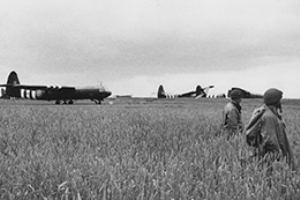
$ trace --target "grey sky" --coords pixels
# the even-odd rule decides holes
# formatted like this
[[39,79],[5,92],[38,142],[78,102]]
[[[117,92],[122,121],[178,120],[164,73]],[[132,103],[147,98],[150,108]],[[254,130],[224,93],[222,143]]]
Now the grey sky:
[[[26,83],[56,83],[66,85],[94,84],[101,81],[115,93],[130,93],[136,95],[146,96],[155,90],[159,83],[173,85],[177,85],[176,77],[183,75],[179,89],[184,89],[196,84],[201,84],[205,77],[209,80],[219,73],[223,73],[224,78],[235,72],[246,78],[242,80],[225,80],[229,87],[244,84],[243,81],[251,81],[246,73],[253,71],[264,74],[263,69],[272,69],[276,71],[276,67],[283,66],[288,70],[297,70],[300,63],[300,2],[295,0],[280,1],[276,0],[188,0],[99,0],[81,1],[75,0],[55,1],[27,0],[29,1],[1,0],[0,5],[0,79],[5,81],[8,72],[15,69]],[[282,80],[279,73],[277,77],[263,77],[255,83],[247,84],[250,90],[256,89],[257,85],[264,83],[266,88],[277,84],[286,85],[291,80]],[[193,74],[194,83],[183,79]],[[218,83],[225,85],[219,80],[212,80],[213,85]],[[290,96],[300,97],[300,95],[289,91]],[[225,92],[226,88],[219,87]],[[288,85],[283,88],[289,90]]]

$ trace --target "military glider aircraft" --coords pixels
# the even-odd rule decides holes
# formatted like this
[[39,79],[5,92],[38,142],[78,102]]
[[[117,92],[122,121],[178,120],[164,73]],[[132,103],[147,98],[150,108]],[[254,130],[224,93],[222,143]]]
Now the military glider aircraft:
[[248,91],[245,90],[240,88],[234,87],[232,88],[231,89],[231,90],[228,90],[227,96],[230,97],[231,93],[232,90],[239,90],[241,92],[242,96],[242,98],[263,98],[263,95],[257,94],[253,94]]
[[195,91],[192,91],[181,94],[174,95],[170,95],[166,94],[164,89],[162,85],[160,85],[158,89],[157,97],[160,98],[180,98],[184,97],[193,98],[206,98],[209,90],[210,89],[214,87],[213,85],[203,88],[199,85],[197,86]]
[[8,77],[7,84],[0,85],[0,87],[6,87],[4,98],[21,98],[26,99],[55,101],[56,104],[60,104],[62,102],[65,104],[73,104],[75,99],[76,100],[89,99],[93,101],[97,104],[101,104],[101,102],[105,98],[111,95],[111,91],[106,91],[103,87],[99,88],[85,88],[79,89],[74,87],[64,86],[60,87],[56,86],[28,85],[20,84],[16,71],[12,71]]

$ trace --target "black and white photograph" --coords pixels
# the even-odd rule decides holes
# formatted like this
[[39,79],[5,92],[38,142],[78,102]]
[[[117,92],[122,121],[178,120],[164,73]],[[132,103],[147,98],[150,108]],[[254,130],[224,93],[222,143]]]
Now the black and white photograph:
[[257,200],[300,200],[300,14],[300,1],[295,0],[69,0],[0,0],[0,199],[6,200],[133,200]]

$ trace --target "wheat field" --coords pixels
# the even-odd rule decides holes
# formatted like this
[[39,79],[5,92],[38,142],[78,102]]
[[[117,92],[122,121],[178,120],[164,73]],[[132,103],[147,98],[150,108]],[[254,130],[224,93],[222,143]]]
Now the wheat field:
[[[227,100],[223,99],[209,99],[193,100],[189,99],[157,100],[137,99],[135,100],[115,100],[114,105],[108,100],[102,105],[85,104],[65,105],[54,105],[50,102],[11,101],[5,100],[0,100],[0,199],[41,199],[45,200],[64,199],[158,199],[191,199],[239,199],[300,199],[300,175],[298,171],[294,172],[290,171],[284,163],[274,163],[274,169],[271,176],[266,176],[266,168],[260,168],[257,162],[241,162],[249,157],[249,149],[246,145],[244,135],[239,135],[226,141],[225,136],[219,135],[222,116],[222,110]],[[284,116],[287,126],[288,136],[294,153],[297,169],[300,165],[300,100],[287,100],[283,102]],[[247,123],[253,109],[261,104],[261,100],[246,100],[242,102],[243,122]]]

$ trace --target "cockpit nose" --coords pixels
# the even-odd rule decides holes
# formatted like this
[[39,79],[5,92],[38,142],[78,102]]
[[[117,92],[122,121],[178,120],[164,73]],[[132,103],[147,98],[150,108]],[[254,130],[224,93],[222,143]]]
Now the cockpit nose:
[[105,95],[106,97],[110,96],[112,93],[113,92],[107,91],[106,90]]
[[101,96],[105,96],[103,97],[105,98],[111,95],[113,93],[110,91],[108,91],[104,89],[106,88],[102,87],[100,88],[99,89],[99,94],[100,92]]

